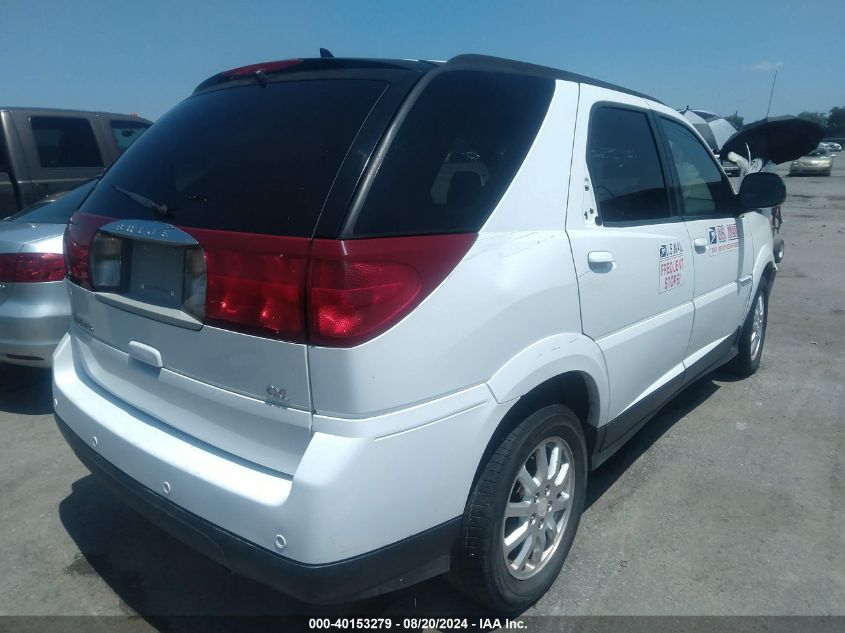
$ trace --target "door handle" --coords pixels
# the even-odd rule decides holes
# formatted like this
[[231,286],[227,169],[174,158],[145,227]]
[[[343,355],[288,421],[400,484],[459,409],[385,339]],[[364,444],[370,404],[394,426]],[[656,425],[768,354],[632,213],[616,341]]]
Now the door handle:
[[596,267],[605,271],[612,269],[615,259],[612,253],[605,251],[594,251],[588,253],[588,262],[591,267]]
[[695,238],[693,243],[696,251],[702,252],[706,251],[707,247],[707,239],[699,237],[701,238]]

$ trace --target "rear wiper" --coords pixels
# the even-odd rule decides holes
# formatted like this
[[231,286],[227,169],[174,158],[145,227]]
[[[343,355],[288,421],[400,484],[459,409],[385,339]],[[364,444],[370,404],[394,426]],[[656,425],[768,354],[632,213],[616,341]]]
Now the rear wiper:
[[158,203],[153,200],[134,192],[125,189],[116,185],[112,185],[115,190],[142,206],[153,211],[157,219],[174,218],[172,212],[192,202],[209,203],[206,197],[195,194],[190,195],[181,203],[170,209],[166,203]]
[[142,206],[153,211],[157,219],[162,219],[168,216],[169,213],[167,205],[163,203],[158,203],[137,193],[128,190],[116,185],[112,185],[114,189],[133,201]]

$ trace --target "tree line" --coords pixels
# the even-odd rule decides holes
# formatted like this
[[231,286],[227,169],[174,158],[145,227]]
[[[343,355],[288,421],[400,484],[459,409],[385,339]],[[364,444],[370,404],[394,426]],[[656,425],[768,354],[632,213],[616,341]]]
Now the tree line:
[[[845,106],[840,107],[833,107],[828,113],[820,112],[811,112],[807,111],[799,113],[797,116],[802,119],[817,123],[824,131],[824,136],[836,138],[845,137]],[[741,129],[744,124],[744,118],[736,113],[723,117],[727,120],[737,129]]]

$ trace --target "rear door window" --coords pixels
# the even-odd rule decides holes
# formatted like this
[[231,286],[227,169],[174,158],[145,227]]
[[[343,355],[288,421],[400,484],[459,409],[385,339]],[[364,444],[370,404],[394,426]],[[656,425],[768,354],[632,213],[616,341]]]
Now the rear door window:
[[32,116],[30,120],[41,167],[46,168],[87,168],[104,166],[91,123],[86,118],[64,117]]
[[546,114],[554,89],[554,81],[543,78],[466,70],[444,72],[435,76],[414,103],[391,142],[357,214],[351,216],[347,232],[353,237],[473,232],[478,230],[498,203],[523,161]]
[[[387,85],[384,81],[356,79],[317,79],[246,85],[200,93],[183,101],[146,131],[112,167],[80,210],[86,213],[121,219],[157,219],[181,226],[250,233],[310,237],[334,179],[361,126]],[[138,201],[137,195],[155,202],[159,209],[157,213]]]
[[600,105],[591,115],[587,153],[588,167],[601,218],[604,223],[623,222],[640,223],[668,218],[670,214],[669,198],[665,178],[647,114],[640,110]]
[[149,128],[149,124],[138,121],[113,120],[109,122],[111,131],[119,150],[123,152]]

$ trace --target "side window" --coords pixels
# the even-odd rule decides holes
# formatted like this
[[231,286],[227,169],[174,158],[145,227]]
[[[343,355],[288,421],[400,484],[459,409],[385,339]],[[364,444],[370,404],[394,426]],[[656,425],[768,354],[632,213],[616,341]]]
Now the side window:
[[34,116],[30,119],[41,166],[45,168],[76,168],[101,167],[103,163],[90,121],[82,118]]
[[655,140],[646,114],[640,111],[609,106],[601,106],[592,113],[588,138],[587,163],[602,222],[640,222],[670,217],[670,210],[668,192]]
[[118,147],[121,152],[125,151],[139,136],[149,128],[149,124],[138,121],[112,120],[110,123],[110,128]]
[[357,216],[352,222],[351,233],[356,237],[473,232],[481,227],[506,191],[525,157],[545,116],[554,91],[554,81],[543,78],[467,70],[456,70],[437,74],[414,103],[387,151]]
[[730,184],[726,182],[711,153],[683,124],[660,117],[660,123],[668,142],[678,178],[685,215],[690,216],[708,215],[729,209],[733,204],[734,196]]

